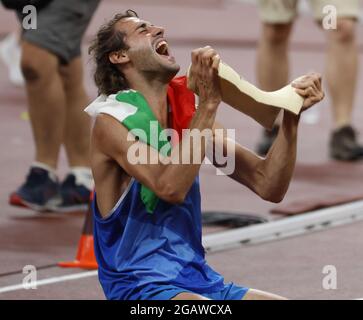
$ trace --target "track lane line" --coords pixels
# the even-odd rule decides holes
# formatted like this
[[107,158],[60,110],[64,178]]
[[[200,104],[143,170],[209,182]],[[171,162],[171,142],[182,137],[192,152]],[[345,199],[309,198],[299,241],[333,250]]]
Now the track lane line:
[[[73,274],[62,276],[55,277],[44,279],[37,281],[34,283],[37,287],[51,284],[56,283],[75,280],[94,276],[97,276],[98,272],[97,270],[93,271],[90,271]],[[26,289],[23,283],[19,284],[9,286],[1,287],[0,288],[0,294],[3,293],[20,290],[32,290],[30,289]]]

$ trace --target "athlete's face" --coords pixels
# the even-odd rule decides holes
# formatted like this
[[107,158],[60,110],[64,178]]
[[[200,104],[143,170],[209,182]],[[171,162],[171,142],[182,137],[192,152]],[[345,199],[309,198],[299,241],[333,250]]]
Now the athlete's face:
[[139,71],[145,73],[166,75],[164,76],[173,78],[181,67],[176,63],[175,59],[171,54],[169,46],[167,41],[164,37],[164,29],[161,27],[155,26],[150,23],[135,17],[131,17],[120,21],[116,27],[121,31],[125,32],[126,36],[125,40],[129,48],[125,53],[134,68]]

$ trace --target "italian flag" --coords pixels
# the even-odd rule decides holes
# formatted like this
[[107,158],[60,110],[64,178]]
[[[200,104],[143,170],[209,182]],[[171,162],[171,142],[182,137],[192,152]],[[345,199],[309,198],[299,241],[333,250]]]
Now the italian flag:
[[[90,104],[85,110],[90,116],[95,117],[100,113],[107,114],[115,118],[129,130],[142,130],[145,134],[138,136],[140,140],[149,145],[160,152],[163,156],[167,156],[170,152],[172,147],[146,100],[140,92],[133,90],[125,90],[108,96],[102,95]],[[186,77],[180,77],[172,80],[168,88],[168,100],[171,110],[170,125],[179,133],[177,138],[181,137],[182,129],[188,128],[192,117],[195,111],[195,100],[193,92],[188,89],[186,85]],[[153,191],[142,185],[141,190],[141,199],[148,213],[153,213],[157,205],[159,200]],[[158,134],[159,140],[151,139],[150,125],[151,121],[157,123]]]

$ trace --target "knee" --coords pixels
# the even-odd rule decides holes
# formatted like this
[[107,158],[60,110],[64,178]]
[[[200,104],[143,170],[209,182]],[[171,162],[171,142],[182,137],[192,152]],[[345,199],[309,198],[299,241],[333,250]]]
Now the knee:
[[23,47],[22,49],[21,68],[24,78],[27,83],[30,83],[42,81],[48,81],[52,75],[56,72],[58,67],[56,58],[55,58],[50,54],[44,54],[42,51],[39,55],[35,50],[28,50],[27,47]]
[[278,46],[287,44],[289,37],[291,29],[291,24],[265,24],[263,27],[263,37],[269,44]]
[[334,35],[334,40],[343,43],[350,43],[354,41],[355,39],[356,22],[354,19],[342,18],[337,20],[337,29],[333,31]]
[[40,77],[41,72],[39,67],[34,59],[30,57],[26,57],[23,51],[23,56],[21,60],[21,70],[25,80],[28,82],[32,82],[37,80],[41,78]]

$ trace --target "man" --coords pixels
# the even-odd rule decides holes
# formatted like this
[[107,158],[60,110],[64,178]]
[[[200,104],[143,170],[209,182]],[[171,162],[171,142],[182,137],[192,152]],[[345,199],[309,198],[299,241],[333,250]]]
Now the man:
[[[30,120],[35,146],[35,160],[32,164],[24,183],[14,192],[10,196],[9,201],[11,205],[26,207],[39,211],[70,211],[86,209],[93,183],[89,160],[89,144],[90,122],[83,110],[88,100],[83,84],[83,70],[81,56],[81,43],[82,37],[98,4],[99,0],[83,0],[75,2],[70,0],[60,1],[38,0],[31,3],[37,5],[36,29],[23,29],[21,44],[22,55],[21,60],[21,66],[26,86]],[[64,145],[70,167],[70,171],[62,183],[58,182],[56,171],[60,147]],[[7,1],[7,5],[16,10],[21,21],[23,17],[22,5],[28,1]]]
[[[311,0],[310,4],[314,13],[314,18],[318,25],[322,27],[322,21],[324,17],[324,7],[330,5],[335,7],[337,11],[337,28],[325,30],[328,41],[326,71],[327,82],[331,97],[333,120],[333,129],[330,137],[329,148],[330,157],[337,160],[348,161],[363,159],[363,147],[358,143],[355,130],[351,126],[355,91],[357,83],[358,65],[358,52],[356,34],[356,27],[359,16],[359,0],[348,0],[344,1],[332,0]],[[297,15],[297,0],[259,0],[258,2],[261,19],[263,23],[261,36],[258,49],[257,60],[257,76],[260,87],[265,90],[272,91],[279,89],[288,83],[289,74],[288,55],[288,44],[295,19]],[[278,129],[276,126],[271,132],[265,131],[262,138],[257,147],[257,152],[261,155],[265,155],[268,151],[277,135]]]
[[[124,14],[118,14],[100,29],[90,50],[96,62],[95,80],[101,96],[85,110],[96,117],[91,140],[91,161],[96,191],[93,204],[95,251],[99,267],[99,278],[107,299],[283,299],[277,295],[238,286],[232,283],[225,284],[222,276],[209,267],[204,258],[204,250],[201,243],[201,211],[198,174],[201,162],[181,163],[177,161],[180,154],[185,160],[200,155],[203,160],[207,150],[213,145],[220,150],[228,150],[228,144],[234,144],[236,166],[231,178],[253,190],[264,199],[276,202],[281,201],[288,187],[293,171],[296,155],[296,140],[299,117],[286,113],[278,136],[266,159],[262,159],[225,136],[219,139],[212,133],[222,126],[215,122],[216,113],[221,100],[217,71],[220,59],[216,51],[209,47],[193,50],[190,78],[199,95],[199,105],[195,111],[194,95],[186,86],[186,77],[174,78],[180,68],[173,57],[164,34],[164,29],[139,19],[133,11],[129,10]],[[191,137],[191,131],[184,131],[174,143],[169,152],[159,153],[156,146],[140,129],[149,127],[148,119],[156,119],[161,128],[173,128],[178,133],[187,128],[199,132],[210,132],[197,144],[184,143]],[[297,92],[305,97],[304,110],[323,98],[320,75],[312,74],[295,84]],[[157,162],[133,162],[134,149],[143,150]],[[129,132],[137,128],[137,137]]]

